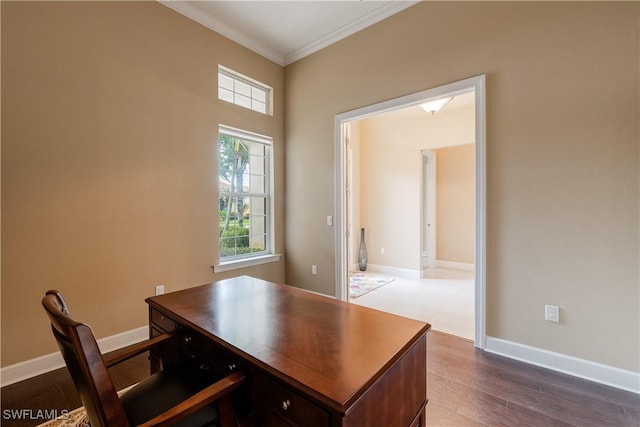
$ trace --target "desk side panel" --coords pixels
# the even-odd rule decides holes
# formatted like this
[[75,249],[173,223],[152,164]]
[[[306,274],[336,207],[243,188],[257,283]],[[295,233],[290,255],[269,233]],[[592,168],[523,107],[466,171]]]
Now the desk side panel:
[[425,332],[406,352],[375,384],[349,409],[341,425],[345,427],[380,426],[409,426],[423,408],[426,403],[427,375],[427,341]]

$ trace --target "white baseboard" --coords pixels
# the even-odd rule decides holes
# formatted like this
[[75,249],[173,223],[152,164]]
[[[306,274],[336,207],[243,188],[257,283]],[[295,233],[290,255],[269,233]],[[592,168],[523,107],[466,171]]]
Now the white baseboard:
[[407,269],[395,267],[378,265],[372,264],[368,264],[367,271],[371,272],[382,273],[392,275],[397,277],[414,278],[420,278],[420,271],[418,270]]
[[439,260],[435,260],[435,266],[438,267],[454,269],[460,270],[471,271],[475,271],[475,264],[471,263],[465,263],[449,261]]
[[[626,370],[562,354],[493,337],[486,336],[485,351],[589,380],[621,389],[640,394],[640,373]],[[0,369],[0,386],[5,386],[63,367],[65,364],[59,352],[55,352],[29,360],[5,367]],[[101,352],[106,353],[147,339],[149,333],[148,326],[143,326],[135,329],[97,340]],[[395,268],[376,266],[370,270],[380,272],[397,275],[408,272],[412,274],[413,270],[404,270],[398,273]],[[376,268],[382,267],[382,271]]]
[[[366,271],[387,274],[399,277],[412,278],[418,279],[422,278],[422,272],[418,270],[400,268],[396,267],[372,264],[368,264]],[[475,271],[475,265],[473,264],[448,261],[436,260],[434,267],[439,267],[446,268],[469,271]],[[359,268],[357,264],[351,264],[351,271],[358,272]]]
[[486,336],[485,351],[500,355],[574,376],[632,392],[640,394],[640,373],[626,370],[558,353],[497,338]]
[[[46,355],[12,365],[7,366],[0,369],[0,386],[5,386],[66,366],[60,352],[55,352]],[[135,329],[114,335],[97,340],[98,345],[102,353],[105,353],[148,339],[149,335],[149,326],[144,326]]]

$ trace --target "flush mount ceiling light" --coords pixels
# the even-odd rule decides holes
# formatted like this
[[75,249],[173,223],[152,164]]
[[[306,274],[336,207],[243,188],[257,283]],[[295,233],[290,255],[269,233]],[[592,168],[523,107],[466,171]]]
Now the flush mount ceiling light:
[[421,104],[420,105],[421,108],[430,113],[433,114],[441,109],[446,103],[450,102],[453,98],[454,97],[448,97],[440,99],[439,99]]

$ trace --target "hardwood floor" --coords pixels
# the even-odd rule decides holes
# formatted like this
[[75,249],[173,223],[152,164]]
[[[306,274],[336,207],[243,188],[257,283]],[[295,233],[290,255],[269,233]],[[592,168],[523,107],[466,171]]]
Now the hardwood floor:
[[[3,427],[7,426],[22,427],[35,426],[49,420],[47,419],[30,419],[38,417],[38,410],[49,411],[55,410],[59,412],[63,410],[71,410],[79,407],[81,403],[66,367],[17,383],[0,388],[0,396],[2,412],[0,414],[0,423]],[[116,389],[120,390],[142,380],[149,375],[150,367],[147,353],[144,353],[109,369]],[[21,419],[15,419],[16,411],[31,409],[31,413],[25,412],[19,415]]]
[[[428,336],[428,385],[427,426],[530,426],[543,427],[566,426],[603,427],[610,426],[640,427],[640,396],[635,394],[511,360],[475,349],[470,341],[437,332],[430,332]],[[10,420],[5,417],[7,409],[73,409],[80,404],[65,368],[22,382],[1,388],[2,417],[1,424],[5,426],[37,426],[43,420]],[[146,355],[141,355],[111,370],[118,389],[123,388],[145,377],[149,369]]]
[[616,426],[640,426],[640,396],[635,394],[516,361],[475,349],[470,341],[434,332],[428,336],[428,385],[427,426],[580,426],[593,427]]

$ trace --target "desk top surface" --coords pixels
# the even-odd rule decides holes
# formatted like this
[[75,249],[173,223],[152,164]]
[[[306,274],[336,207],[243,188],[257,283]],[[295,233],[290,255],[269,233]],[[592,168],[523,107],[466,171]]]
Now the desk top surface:
[[247,276],[242,276],[146,299],[149,305],[172,317],[180,323],[202,333],[218,343],[240,354],[265,370],[297,386],[301,385],[317,397],[339,408],[347,408],[408,348],[430,329],[429,324],[325,297],[288,286],[275,284]]

